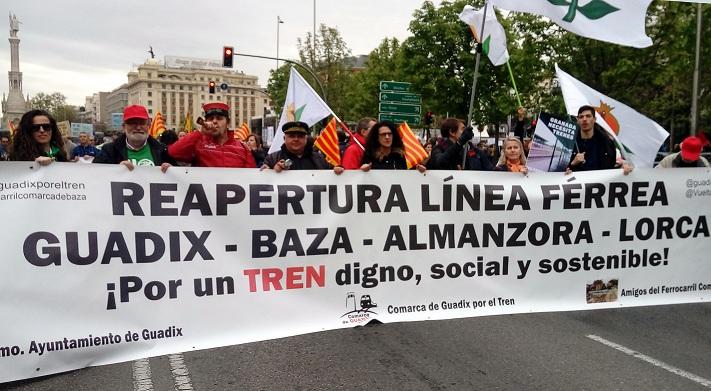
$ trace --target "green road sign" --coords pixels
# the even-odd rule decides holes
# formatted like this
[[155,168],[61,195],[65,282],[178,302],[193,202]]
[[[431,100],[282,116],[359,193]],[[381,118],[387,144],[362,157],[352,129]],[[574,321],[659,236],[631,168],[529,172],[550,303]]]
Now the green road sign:
[[394,91],[405,92],[409,91],[410,87],[411,87],[411,83],[406,82],[386,81],[380,81],[380,91]]
[[407,122],[410,125],[420,125],[420,116],[418,115],[399,114],[385,113],[379,113],[379,121],[388,120],[397,123]]
[[382,112],[409,114],[420,114],[421,106],[419,105],[414,105],[394,103],[382,103],[382,101],[379,105],[379,111]]
[[416,104],[421,104],[421,94],[407,93],[384,92],[380,92],[380,102],[394,102]]

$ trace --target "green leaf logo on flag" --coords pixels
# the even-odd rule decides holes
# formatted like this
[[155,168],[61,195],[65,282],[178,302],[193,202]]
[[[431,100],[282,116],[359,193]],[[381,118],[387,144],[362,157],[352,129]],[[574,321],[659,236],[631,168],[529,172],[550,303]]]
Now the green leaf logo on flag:
[[483,44],[483,53],[488,56],[490,51],[491,35],[488,35],[484,41]]
[[602,0],[593,0],[584,6],[578,6],[578,0],[546,0],[550,3],[557,6],[565,6],[569,7],[567,14],[563,18],[563,20],[570,23],[575,19],[576,13],[578,11],[590,20],[596,20],[602,18],[607,15],[614,12],[619,11],[619,9]]

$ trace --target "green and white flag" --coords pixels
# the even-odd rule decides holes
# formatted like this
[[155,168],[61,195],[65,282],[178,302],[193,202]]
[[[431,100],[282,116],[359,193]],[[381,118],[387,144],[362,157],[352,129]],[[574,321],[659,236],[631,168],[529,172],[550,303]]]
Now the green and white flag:
[[556,71],[568,114],[576,116],[579,108],[585,105],[592,106],[596,112],[596,123],[605,129],[616,141],[625,159],[632,162],[635,167],[644,168],[652,168],[657,153],[662,144],[670,134],[662,126],[628,106],[605,95],[589,87],[562,70],[556,65]]
[[459,16],[460,20],[468,24],[477,42],[482,43],[483,51],[495,66],[503,65],[508,61],[509,57],[507,46],[505,31],[497,19],[493,8],[489,4],[487,7],[486,23],[484,27],[484,40],[480,39],[481,30],[484,17],[484,9],[477,10],[467,4]]
[[278,151],[284,143],[284,134],[281,127],[286,123],[292,121],[298,121],[305,122],[310,127],[322,119],[332,115],[332,111],[329,107],[296,70],[293,66],[291,70],[287,93],[280,121],[268,153]]
[[501,9],[530,13],[544,16],[565,29],[580,36],[632,47],[642,48],[652,46],[652,40],[645,34],[645,26],[647,10],[652,0],[489,0],[493,5]]

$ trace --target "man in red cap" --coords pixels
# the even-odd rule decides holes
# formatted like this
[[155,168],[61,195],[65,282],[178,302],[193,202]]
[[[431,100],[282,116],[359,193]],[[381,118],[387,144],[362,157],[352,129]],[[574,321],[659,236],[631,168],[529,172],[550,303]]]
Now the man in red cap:
[[191,132],[168,147],[169,154],[177,160],[199,167],[222,167],[245,168],[255,168],[256,164],[250,149],[245,143],[234,138],[234,130],[228,130],[229,106],[221,102],[212,102],[202,105],[205,113],[205,119],[202,125],[201,131]]
[[670,154],[660,161],[656,168],[697,167],[709,167],[709,163],[701,154],[703,147],[702,141],[698,137],[692,136],[688,136],[681,144],[681,152]]
[[145,107],[138,105],[129,105],[124,109],[123,126],[124,134],[120,136],[114,141],[103,146],[100,152],[93,161],[93,163],[118,164],[125,165],[130,171],[136,166],[160,166],[163,172],[176,163],[168,154],[167,147],[149,135],[150,124],[150,118]]

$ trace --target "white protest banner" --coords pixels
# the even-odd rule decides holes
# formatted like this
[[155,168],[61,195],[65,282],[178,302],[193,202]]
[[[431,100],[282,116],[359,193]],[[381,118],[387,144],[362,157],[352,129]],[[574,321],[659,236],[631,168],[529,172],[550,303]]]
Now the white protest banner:
[[711,299],[710,225],[711,172],[706,169],[637,170],[625,177],[620,170],[594,171],[565,176],[560,173],[519,173],[430,171],[423,175],[415,171],[346,172],[338,177],[329,170],[279,173],[247,169],[171,168],[164,175],[157,168],[139,167],[130,172],[125,167],[60,163],[41,168],[26,162],[0,163],[0,214],[5,228],[0,236],[3,260],[0,264],[0,382],[45,375],[84,367],[354,326],[376,318],[383,323],[546,311],[585,310],[706,301]]
[[564,172],[570,162],[577,133],[577,125],[571,122],[558,119],[545,112],[541,112],[538,119],[534,133],[532,143],[527,159],[527,166],[529,170],[543,172]]

